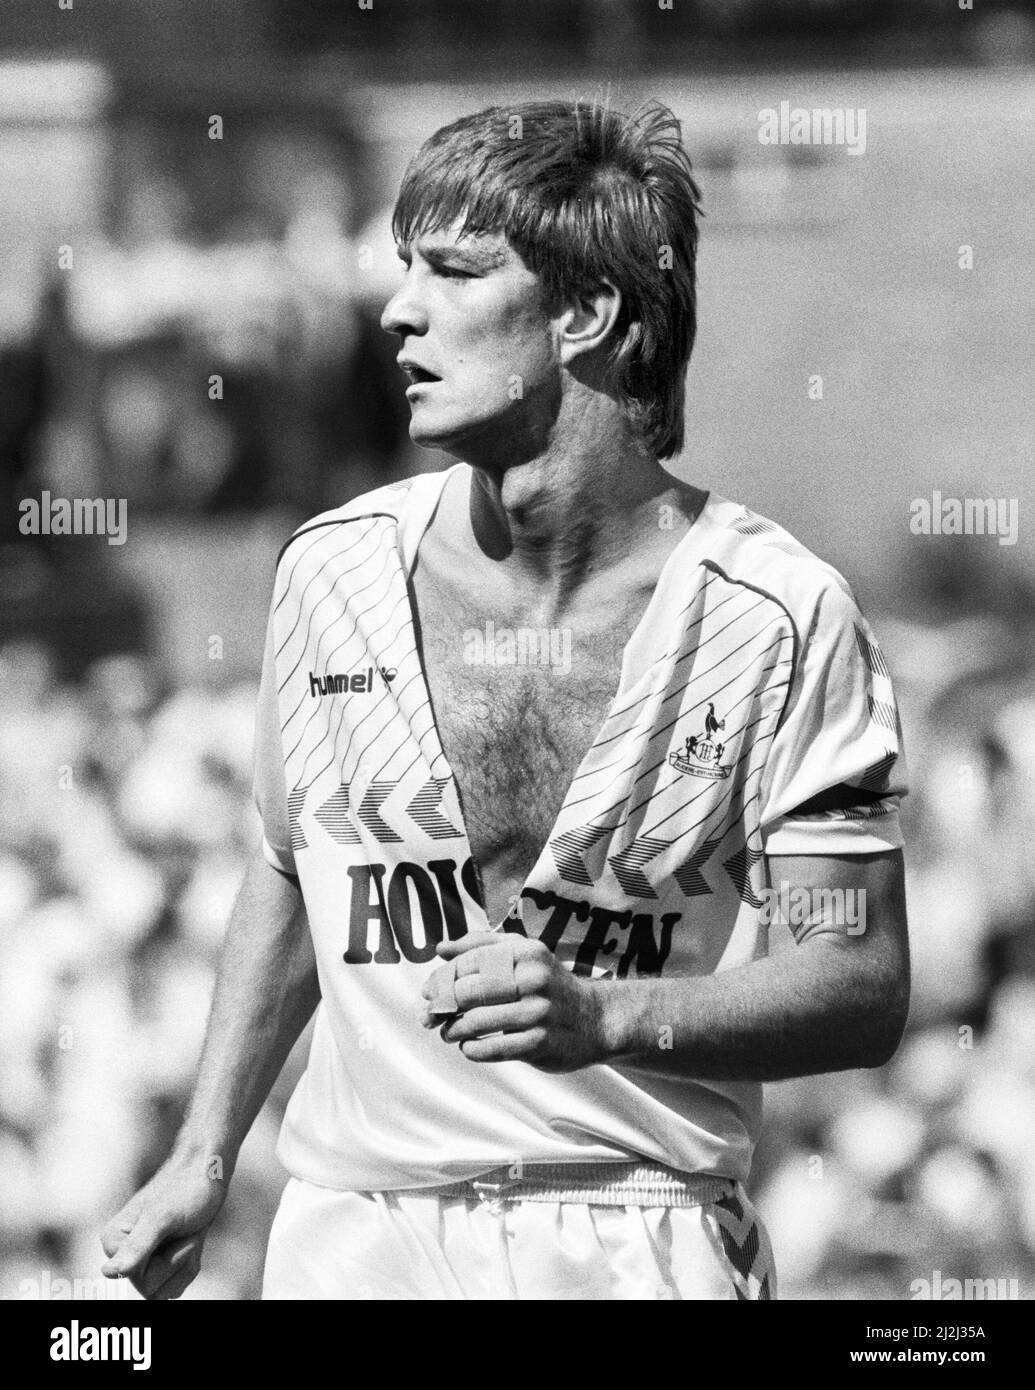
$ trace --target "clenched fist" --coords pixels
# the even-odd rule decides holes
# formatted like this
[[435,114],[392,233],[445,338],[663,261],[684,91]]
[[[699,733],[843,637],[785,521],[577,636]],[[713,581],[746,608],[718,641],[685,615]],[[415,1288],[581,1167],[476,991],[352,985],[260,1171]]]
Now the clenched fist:
[[475,931],[458,940],[441,942],[435,949],[444,962],[429,976],[422,991],[426,1003],[422,1020],[426,1028],[439,1026],[445,1042],[458,1045],[466,1058],[474,1062],[521,1060],[547,1072],[569,1072],[608,1060],[603,1027],[602,992],[606,986],[581,979],[565,969],[541,942],[515,935]]

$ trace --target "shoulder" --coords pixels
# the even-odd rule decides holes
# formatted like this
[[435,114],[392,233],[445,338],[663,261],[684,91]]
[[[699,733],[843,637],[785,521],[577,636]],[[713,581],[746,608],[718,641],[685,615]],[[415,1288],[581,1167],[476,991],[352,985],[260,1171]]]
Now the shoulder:
[[467,465],[457,464],[438,471],[419,474],[363,493],[342,506],[317,515],[298,528],[283,546],[278,557],[278,566],[287,556],[293,560],[299,553],[299,542],[305,542],[303,549],[311,545],[319,545],[322,537],[334,537],[343,532],[367,535],[371,531],[380,532],[385,544],[392,543],[404,554],[411,551],[437,508],[447,481],[452,474]]
[[705,511],[709,526],[708,547],[705,563],[719,570],[729,581],[757,590],[785,610],[803,638],[809,636],[819,620],[833,624],[856,619],[859,610],[848,582],[834,566],[807,548],[781,525],[740,504],[712,492]]
[[281,549],[278,559],[278,564],[303,537],[318,537],[320,533],[348,527],[366,521],[399,524],[404,517],[417,479],[411,478],[366,492],[337,508],[330,509],[309,519],[292,534]]

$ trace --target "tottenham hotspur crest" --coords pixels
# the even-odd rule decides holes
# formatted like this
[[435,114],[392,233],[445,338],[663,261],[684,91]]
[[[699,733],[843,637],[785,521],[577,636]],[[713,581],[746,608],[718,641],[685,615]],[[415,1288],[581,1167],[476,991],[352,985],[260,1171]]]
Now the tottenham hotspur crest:
[[729,765],[722,765],[720,761],[725,745],[718,737],[725,730],[725,719],[719,720],[715,717],[715,706],[710,702],[704,723],[705,727],[703,733],[686,738],[684,751],[669,754],[669,763],[682,773],[707,778],[720,779],[728,777],[731,770]]

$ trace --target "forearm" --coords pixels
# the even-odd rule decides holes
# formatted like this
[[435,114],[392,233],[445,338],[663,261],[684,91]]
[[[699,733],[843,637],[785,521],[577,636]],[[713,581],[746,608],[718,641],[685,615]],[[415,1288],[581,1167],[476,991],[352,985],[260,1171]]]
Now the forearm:
[[908,995],[908,976],[900,965],[879,969],[858,950],[856,940],[814,938],[785,954],[707,976],[605,983],[596,986],[600,1011],[600,1029],[608,1061],[629,1062],[664,1074],[708,1079],[764,1082],[844,1069],[881,1065],[892,1056],[904,1026]]
[[241,1145],[280,1070],[319,1001],[319,987],[312,944],[299,889],[268,865],[260,853],[250,863],[228,925],[193,1098],[176,1146],[179,1152],[220,1158],[223,1173],[229,1178]]

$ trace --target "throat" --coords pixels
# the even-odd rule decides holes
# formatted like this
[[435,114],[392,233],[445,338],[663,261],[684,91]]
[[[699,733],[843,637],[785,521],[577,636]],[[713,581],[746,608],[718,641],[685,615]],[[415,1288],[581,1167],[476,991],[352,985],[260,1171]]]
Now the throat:
[[506,570],[515,586],[531,588],[558,609],[565,607],[595,575],[613,575],[621,590],[627,576],[660,565],[676,540],[693,524],[707,496],[701,490],[677,483],[656,464],[638,469],[634,479],[626,474],[609,483],[605,476],[593,476],[592,485],[579,485],[578,474],[556,476],[540,461],[495,479],[479,469],[472,473],[468,517],[454,513],[452,523],[461,546],[481,553]]

